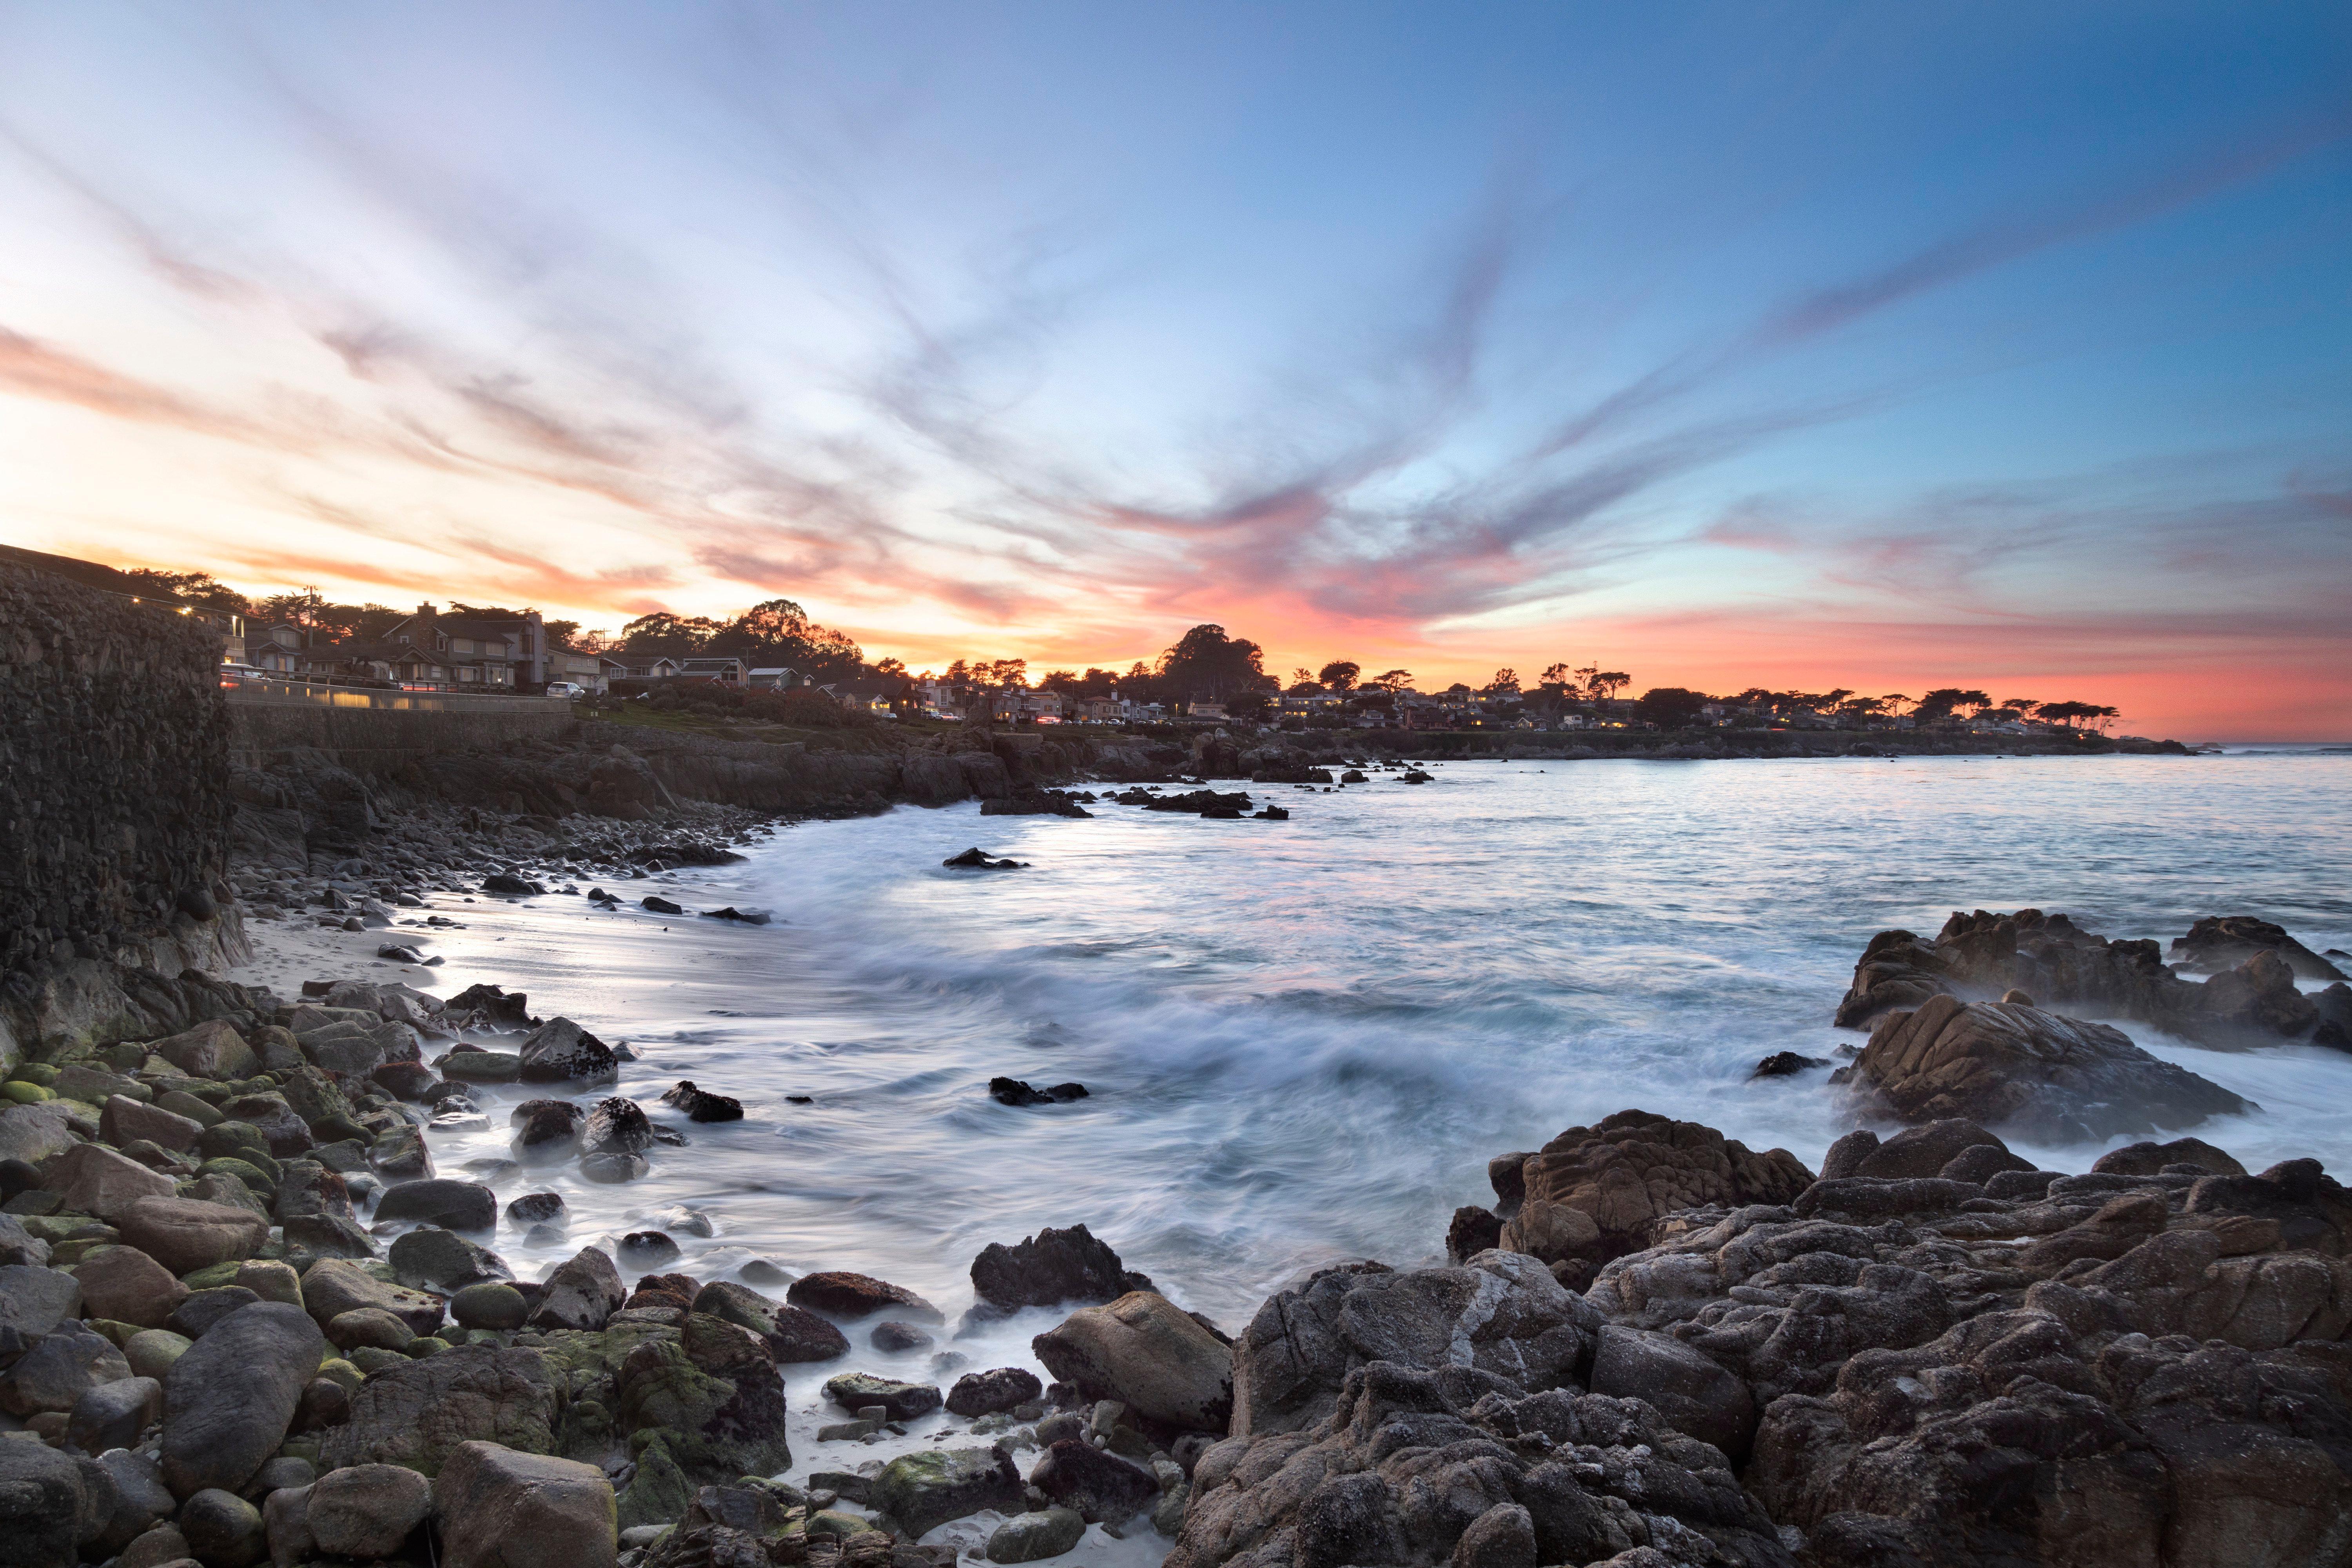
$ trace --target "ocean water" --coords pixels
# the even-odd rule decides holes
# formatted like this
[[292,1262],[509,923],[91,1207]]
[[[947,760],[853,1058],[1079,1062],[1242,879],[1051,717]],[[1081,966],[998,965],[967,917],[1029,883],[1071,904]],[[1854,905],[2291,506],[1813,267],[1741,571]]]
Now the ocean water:
[[[499,1176],[502,1195],[549,1185],[573,1205],[572,1245],[651,1226],[671,1230],[706,1277],[760,1255],[790,1269],[855,1268],[914,1287],[955,1318],[969,1302],[972,1254],[1046,1226],[1085,1223],[1177,1300],[1238,1330],[1267,1292],[1302,1268],[1345,1256],[1409,1264],[1439,1254],[1452,1209],[1488,1199],[1486,1160],[1630,1106],[1706,1122],[1757,1148],[1785,1146],[1811,1165],[1858,1118],[1824,1071],[1755,1082],[1757,1059],[1785,1047],[1820,1058],[1861,1035],[1829,1023],[1866,939],[1890,925],[1932,933],[1953,909],[2044,907],[2110,935],[2174,937],[2205,913],[2252,912],[2281,921],[2316,950],[2352,944],[2352,752],[2280,748],[2208,757],[1450,763],[1429,784],[1255,791],[1293,810],[1288,823],[1220,822],[1105,805],[1093,820],[981,817],[974,805],[790,827],[738,866],[625,885],[631,899],[657,888],[692,908],[757,904],[777,917],[762,928],[531,899],[442,939],[444,994],[478,978],[526,988],[541,1016],[567,1015],[645,1053],[620,1085],[690,1137],[627,1187],[590,1186],[566,1170]],[[2140,1044],[2258,1100],[2263,1110],[2198,1129],[2254,1167],[2309,1153],[2352,1175],[2352,1055],[2308,1046],[2216,1053],[2125,1025]],[[743,1122],[695,1128],[651,1101],[678,1078],[745,1101]],[[486,1093],[491,1128],[434,1137],[443,1170],[505,1153],[507,1090]],[[984,1093],[993,1075],[1087,1085],[1083,1101],[1013,1110]],[[969,1346],[981,1366],[1016,1358],[1052,1315],[1030,1314]],[[1013,872],[947,871],[940,861],[973,844],[1030,863]],[[2086,1169],[2097,1148],[2024,1150],[2060,1169]],[[503,1235],[497,1244],[530,1274],[553,1262]],[[709,1216],[713,1237],[682,1234],[677,1205]]]

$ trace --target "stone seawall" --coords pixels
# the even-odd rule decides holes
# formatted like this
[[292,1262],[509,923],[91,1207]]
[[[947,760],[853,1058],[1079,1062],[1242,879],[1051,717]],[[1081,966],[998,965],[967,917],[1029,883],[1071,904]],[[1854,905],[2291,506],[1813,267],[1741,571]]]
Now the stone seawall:
[[222,881],[232,813],[226,789],[228,722],[217,683],[218,645],[206,629],[37,570],[0,563],[0,1060],[14,1060],[29,1038],[80,1030],[115,1005],[98,977],[143,970],[158,980],[242,959],[244,938]]
[[442,711],[340,707],[309,703],[231,700],[227,703],[230,759],[236,767],[267,769],[298,752],[330,752],[338,765],[364,777],[387,777],[418,758],[467,752],[497,752],[522,741],[563,741],[578,727],[570,713],[518,701],[511,710]]

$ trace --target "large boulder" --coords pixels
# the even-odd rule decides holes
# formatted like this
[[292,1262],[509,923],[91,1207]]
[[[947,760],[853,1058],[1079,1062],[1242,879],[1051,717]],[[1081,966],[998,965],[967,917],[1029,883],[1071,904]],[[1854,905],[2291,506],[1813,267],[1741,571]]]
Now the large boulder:
[[555,1269],[546,1280],[528,1323],[538,1330],[598,1331],[625,1303],[627,1294],[612,1258],[601,1249],[587,1247]]
[[400,1183],[386,1189],[377,1203],[375,1221],[406,1221],[457,1231],[488,1231],[496,1228],[499,1205],[492,1189],[478,1183],[447,1178],[432,1178]]
[[1854,1068],[1854,1079],[1906,1121],[1961,1118],[2042,1142],[2092,1142],[2196,1125],[2210,1117],[2257,1109],[2233,1092],[2144,1051],[2114,1027],[2060,1016],[2023,1004],[1970,1003],[1939,994],[1914,1012],[1882,1015]]
[[304,1518],[307,1530],[318,1550],[332,1555],[371,1561],[393,1557],[432,1510],[432,1484],[423,1474],[405,1467],[382,1464],[362,1464],[330,1471],[312,1484]]
[[1736,1464],[1746,1459],[1759,1413],[1752,1393],[1736,1374],[1669,1334],[1610,1324],[1600,1331],[1590,1382],[1591,1393],[1647,1401],[1672,1427],[1715,1446]]
[[436,1474],[463,1447],[484,1443],[535,1454],[552,1451],[556,1394],[547,1365],[538,1351],[471,1344],[389,1367],[367,1377],[351,1395],[349,1419],[325,1432],[320,1453],[326,1468],[368,1464],[398,1465],[429,1477]]
[[658,1428],[670,1458],[689,1479],[707,1483],[781,1473],[792,1464],[786,1436],[786,1404],[782,1382],[759,1334],[706,1314],[690,1313],[676,1339],[649,1339],[626,1354],[616,1374],[617,1414],[625,1430]]
[[339,1258],[323,1258],[312,1264],[301,1279],[303,1305],[322,1329],[346,1312],[370,1309],[383,1310],[405,1323],[415,1335],[432,1335],[443,1321],[446,1305],[441,1296],[386,1282],[356,1262]]
[[17,1356],[42,1337],[54,1332],[65,1321],[79,1315],[83,1309],[82,1289],[73,1274],[33,1264],[0,1265],[0,1358]]
[[1333,1267],[1265,1300],[1233,1348],[1233,1436],[1298,1431],[1329,1417],[1350,1374],[1375,1361],[1408,1367],[1465,1366],[1528,1389],[1550,1388],[1574,1376],[1588,1362],[1602,1319],[1538,1260],[1521,1254],[1489,1250],[1460,1267],[1398,1272],[1375,1263]]
[[0,1160],[13,1160],[37,1166],[75,1146],[79,1140],[72,1124],[78,1113],[64,1101],[55,1100],[28,1105],[0,1104]]
[[613,1568],[617,1553],[617,1511],[611,1484],[595,1466],[512,1450],[489,1442],[461,1443],[440,1470],[434,1483],[434,1508],[441,1528],[441,1561],[450,1568]]
[[849,1351],[847,1338],[830,1321],[803,1309],[775,1302],[747,1287],[733,1282],[715,1281],[703,1285],[691,1300],[691,1310],[715,1316],[761,1334],[777,1363],[798,1363],[835,1359]]
[[618,1077],[618,1059],[611,1047],[568,1018],[555,1017],[536,1027],[520,1045],[521,1079],[530,1082],[604,1082]]
[[1223,1432],[1234,1409],[1234,1352],[1189,1315],[1152,1291],[1132,1291],[1106,1305],[1081,1309],[1055,1329],[1032,1340],[1032,1350],[1053,1374],[1088,1399],[1118,1399],[1138,1414],[1178,1427]]
[[937,1322],[944,1320],[939,1310],[908,1289],[852,1271],[819,1271],[794,1280],[786,1291],[789,1304],[853,1321],[887,1309],[896,1317]]
[[233,1026],[217,1017],[199,1024],[186,1032],[151,1043],[146,1049],[192,1077],[226,1081],[250,1079],[261,1070],[261,1061]]
[[926,1451],[893,1458],[867,1486],[866,1503],[901,1524],[908,1536],[919,1537],[942,1523],[984,1510],[1016,1513],[1024,1509],[1023,1479],[1007,1454],[992,1447]]
[[1051,1444],[1032,1472],[1031,1484],[1055,1504],[1076,1511],[1085,1521],[1118,1527],[1150,1507],[1159,1495],[1160,1487],[1152,1472],[1114,1454],[1076,1438],[1062,1438]]
[[142,1198],[173,1198],[177,1193],[173,1177],[151,1169],[100,1143],[85,1143],[60,1154],[47,1172],[46,1184],[59,1194],[62,1206],[69,1212],[90,1214],[111,1224],[119,1221]]
[[2296,979],[2339,982],[2348,978],[2342,970],[2291,936],[2283,927],[2250,915],[2208,917],[2196,921],[2186,935],[2172,942],[2168,956],[2172,963],[2190,973],[2210,974],[2237,967],[2261,953],[2273,952],[2287,963]]
[[74,1272],[80,1283],[85,1310],[94,1318],[132,1324],[144,1329],[161,1328],[189,1294],[188,1287],[158,1262],[133,1247],[101,1247],[86,1255]]
[[1652,1226],[1667,1213],[1704,1205],[1786,1204],[1811,1184],[1813,1174],[1785,1149],[1759,1154],[1711,1128],[1629,1109],[1588,1128],[1570,1128],[1523,1161],[1517,1179],[1524,1194],[1503,1226],[1501,1247],[1553,1263],[1579,1259],[1599,1263],[1648,1243]]
[[299,1308],[278,1302],[258,1302],[241,1308],[218,1322],[173,1363],[164,1380],[163,1479],[173,1493],[184,1498],[209,1487],[238,1491],[280,1445],[327,1346],[319,1327]]
[[67,1323],[47,1335],[15,1362],[0,1380],[0,1410],[19,1417],[70,1412],[91,1388],[132,1376],[127,1360],[110,1340],[79,1323]]
[[117,1093],[103,1103],[100,1119],[100,1137],[106,1142],[119,1147],[142,1139],[174,1153],[192,1149],[205,1124],[190,1117]]
[[86,1502],[81,1471],[73,1459],[37,1441],[0,1439],[0,1563],[8,1568],[71,1568],[79,1562],[78,1544],[83,1529]]
[[147,1196],[131,1205],[117,1224],[123,1241],[148,1254],[175,1274],[184,1275],[215,1264],[253,1258],[268,1240],[268,1219],[239,1206],[168,1196]]
[[1080,1225],[1063,1229],[1046,1228],[1015,1245],[990,1244],[974,1258],[970,1271],[977,1299],[1007,1312],[1025,1307],[1052,1307],[1066,1302],[1107,1302],[1131,1291],[1152,1289],[1150,1277],[1124,1268],[1117,1253]]

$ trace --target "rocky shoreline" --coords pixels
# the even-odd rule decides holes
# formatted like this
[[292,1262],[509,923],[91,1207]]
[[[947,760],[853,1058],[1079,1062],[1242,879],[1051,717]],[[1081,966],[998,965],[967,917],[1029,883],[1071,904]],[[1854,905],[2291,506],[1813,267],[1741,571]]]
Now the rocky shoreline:
[[[754,1255],[697,1279],[659,1227],[622,1234],[524,1280],[497,1250],[503,1235],[541,1248],[566,1230],[563,1200],[436,1169],[432,1129],[506,1121],[515,1168],[625,1184],[702,1125],[743,1114],[724,1084],[679,1083],[660,1097],[688,1130],[611,1090],[630,1052],[490,984],[439,999],[415,986],[322,975],[293,997],[190,975],[121,979],[124,994],[171,994],[172,1033],[42,1048],[0,1089],[0,1563],[235,1567],[309,1563],[940,1565],[971,1560],[1542,1568],[2352,1562],[2352,1197],[2309,1159],[2255,1173],[2180,1129],[2246,1103],[2060,1006],[2201,1023],[2238,1046],[2326,1037],[2341,981],[2294,1008],[2273,974],[2326,981],[2333,962],[2242,916],[2202,921],[2151,970],[2145,951],[2032,910],[1955,916],[1934,942],[1891,931],[1870,942],[1839,1018],[1872,1037],[1822,1088],[1901,1133],[1841,1138],[1818,1170],[1662,1114],[1630,1110],[1490,1163],[1491,1201],[1455,1213],[1439,1267],[1325,1267],[1276,1292],[1237,1334],[1181,1310],[1079,1224],[988,1247],[971,1263],[975,1306],[960,1324],[904,1287],[839,1268],[796,1275]],[[724,811],[547,828],[422,809],[375,818],[364,856],[239,864],[230,887],[260,932],[299,920],[385,933],[445,909],[726,858],[764,825]],[[974,1365],[957,1346],[1014,1312],[1055,1314],[1023,1365]],[[2043,1144],[2148,1134],[2070,1174],[2016,1155],[2002,1126]]]

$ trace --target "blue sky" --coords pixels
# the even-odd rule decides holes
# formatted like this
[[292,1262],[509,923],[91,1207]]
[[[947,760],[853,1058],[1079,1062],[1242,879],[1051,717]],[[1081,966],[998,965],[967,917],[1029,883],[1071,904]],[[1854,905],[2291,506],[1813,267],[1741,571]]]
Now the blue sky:
[[2315,6],[0,6],[0,536],[124,563],[202,566],[247,588],[315,582],[341,595],[522,599],[601,626],[655,607],[713,614],[786,593],[880,652],[1125,663],[1206,618],[1263,641],[1281,666],[1343,656],[1446,679],[1595,658],[1652,685],[1976,686],[2119,703],[2151,731],[2352,734],[2352,13]]

